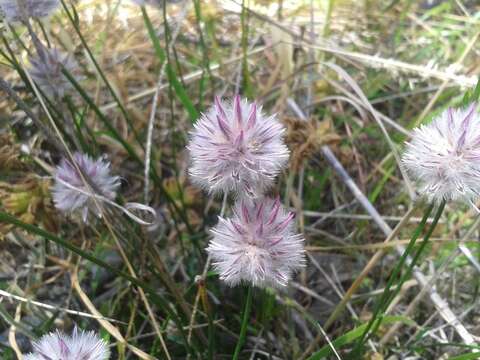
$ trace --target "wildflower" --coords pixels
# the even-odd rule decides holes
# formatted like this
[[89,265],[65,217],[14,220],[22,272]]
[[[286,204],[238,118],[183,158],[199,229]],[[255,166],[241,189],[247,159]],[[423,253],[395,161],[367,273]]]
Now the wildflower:
[[294,270],[304,265],[303,236],[294,232],[293,214],[285,211],[279,200],[264,198],[248,202],[240,201],[235,205],[233,218],[227,219],[219,218],[219,224],[212,230],[213,238],[207,249],[212,257],[214,268],[220,273],[220,278],[232,286],[244,281],[260,287],[273,286],[286,286]]
[[[80,211],[82,215],[83,220],[86,221],[89,210],[96,212],[98,216],[101,216],[94,201],[102,202],[102,197],[107,200],[113,200],[120,185],[120,178],[117,176],[112,176],[110,170],[110,163],[102,158],[94,160],[87,155],[79,153],[75,153],[73,157],[75,162],[82,174],[80,174],[75,166],[68,159],[63,159],[57,169],[55,176],[55,183],[53,187],[53,198],[56,209],[66,212],[71,212]],[[85,179],[89,186],[85,185]]]
[[0,0],[0,8],[8,22],[12,22],[23,21],[29,18],[41,18],[46,17],[52,14],[60,4],[60,0]]
[[212,193],[232,191],[239,193],[245,193],[251,197],[255,197],[261,194],[267,187],[273,183],[275,177],[285,165],[289,156],[289,152],[283,140],[284,127],[275,116],[266,116],[255,103],[249,103],[245,100],[241,101],[239,96],[235,96],[233,103],[222,101],[216,97],[214,106],[199,119],[190,135],[191,139],[188,148],[192,161],[190,173],[194,181]]
[[53,96],[61,98],[65,95],[66,92],[72,88],[71,83],[62,71],[64,67],[70,74],[76,69],[76,63],[69,54],[64,53],[55,48],[50,49],[44,48],[42,52],[42,56],[31,57],[30,62],[31,66],[29,72],[32,78],[35,82],[47,96],[51,97]]
[[466,109],[457,109],[449,108],[427,125],[422,125],[414,130],[413,138],[407,145],[407,149],[403,156],[402,161],[407,170],[417,179],[420,186],[420,193],[425,194],[431,201],[452,200],[464,200],[471,203],[480,193],[480,123],[474,104]]
[[37,342],[33,343],[34,352],[24,356],[25,360],[98,360],[106,360],[110,358],[110,351],[107,343],[98,337],[94,331],[89,332],[81,331],[74,327],[73,334],[69,336],[58,331],[49,334],[44,336]]

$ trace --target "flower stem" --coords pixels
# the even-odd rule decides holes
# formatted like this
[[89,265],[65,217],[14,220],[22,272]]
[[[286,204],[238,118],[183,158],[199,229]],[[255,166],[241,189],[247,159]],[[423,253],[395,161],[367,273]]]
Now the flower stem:
[[[442,201],[435,214],[433,220],[422,241],[419,245],[417,250],[407,269],[401,277],[397,284],[395,289],[391,290],[391,294],[387,302],[386,306],[388,306],[397,296],[401,290],[404,283],[411,275],[423,252],[443,212],[446,202]],[[374,326],[370,333],[372,334],[376,333],[377,330],[381,324],[381,321],[377,321]],[[381,318],[383,318],[384,314],[381,314]]]
[[246,336],[247,326],[250,314],[252,302],[253,286],[249,285],[247,289],[247,297],[244,309],[240,333],[239,337],[232,360],[237,360],[239,356],[242,347],[245,341]]
[[[418,238],[425,227],[428,219],[434,207],[433,203],[427,208],[421,221],[415,230],[408,245],[396,266],[393,270],[385,287],[385,289],[380,299],[377,303],[373,315],[351,353],[349,359],[356,359],[361,357],[364,343],[377,331],[385,314],[387,308],[399,292],[403,284],[410,275],[419,259],[443,212],[446,203],[443,200],[436,212],[432,223],[426,233],[421,244],[410,263],[406,260],[414,250],[415,245]],[[397,281],[403,267],[406,262],[408,267],[404,275]],[[391,290],[395,282],[397,282],[396,290]]]

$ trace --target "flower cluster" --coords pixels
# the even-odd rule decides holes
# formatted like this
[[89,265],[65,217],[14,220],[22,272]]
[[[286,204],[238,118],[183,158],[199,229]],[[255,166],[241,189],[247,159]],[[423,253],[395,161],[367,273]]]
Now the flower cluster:
[[215,104],[199,119],[191,133],[188,148],[192,162],[190,173],[193,180],[211,193],[234,193],[237,199],[232,218],[219,218],[219,223],[212,230],[213,238],[206,250],[212,258],[214,267],[219,273],[221,279],[232,286],[245,281],[259,287],[274,286],[286,286],[293,272],[304,264],[303,236],[295,233],[292,213],[287,213],[278,200],[269,199],[263,195],[266,189],[273,184],[275,178],[288,162],[289,152],[283,140],[285,129],[275,116],[266,116],[255,103],[250,103],[236,96],[232,102],[225,101],[215,98]]
[[60,0],[0,0],[0,8],[7,21],[12,22],[24,21],[29,18],[42,18],[51,15],[60,5]]
[[62,333],[58,331],[45,335],[37,342],[33,343],[34,352],[24,356],[24,360],[106,360],[110,358],[110,351],[106,342],[102,340],[92,331],[88,332],[80,331],[75,327],[71,336]]
[[113,200],[120,185],[120,177],[111,175],[109,162],[101,158],[96,160],[87,155],[79,153],[74,153],[73,158],[75,164],[64,158],[57,168],[55,175],[55,183],[52,190],[54,203],[57,209],[66,212],[81,212],[83,220],[87,221],[88,212],[91,211],[100,216],[95,201],[101,202],[103,197],[108,200]]
[[480,195],[480,120],[475,110],[477,106],[474,104],[465,109],[457,109],[449,108],[427,125],[422,125],[414,130],[413,136],[407,147],[402,159],[403,164],[411,175],[418,181],[420,187],[419,191],[427,196],[429,200],[437,202],[444,200],[463,200],[470,203]]
[[51,97],[53,96],[61,98],[65,95],[66,92],[73,87],[67,77],[62,73],[63,68],[71,74],[76,68],[76,63],[70,55],[62,52],[55,48],[50,49],[44,48],[41,55],[38,55],[30,58],[30,67],[29,72],[32,78],[35,82],[47,96]]
[[284,126],[273,116],[266,116],[255,103],[251,104],[246,101],[241,101],[237,95],[233,102],[226,102],[216,98],[214,106],[199,119],[193,130],[188,148],[192,162],[190,173],[195,182],[212,193],[233,191],[238,194],[246,194],[253,198],[263,193],[265,189],[273,183],[275,178],[288,161],[289,152],[283,141]]

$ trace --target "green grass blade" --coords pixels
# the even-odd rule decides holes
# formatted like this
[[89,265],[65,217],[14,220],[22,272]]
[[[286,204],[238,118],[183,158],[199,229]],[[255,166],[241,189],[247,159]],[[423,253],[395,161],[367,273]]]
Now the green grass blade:
[[476,352],[474,353],[468,353],[453,357],[449,358],[451,360],[466,360],[479,359],[480,357],[480,352]]
[[[362,324],[334,340],[332,344],[335,349],[338,349],[353,342],[360,337],[367,327],[368,324]],[[327,344],[318,351],[310,356],[307,360],[318,360],[326,358],[328,356],[332,355],[333,351],[331,346]],[[400,316],[385,316],[379,323],[386,325],[401,322],[407,324],[414,324],[413,320]]]
[[[199,114],[188,95],[184,87],[177,77],[175,72],[168,61],[165,68],[165,69],[169,83],[171,85],[180,101],[187,111],[189,115],[191,121],[194,122],[199,118]],[[160,66],[167,60],[168,60],[165,52],[161,46],[145,7],[141,7],[145,25],[146,25],[148,33],[154,47],[155,52],[160,62]]]
[[352,359],[359,358],[364,344],[368,336],[376,321],[381,317],[389,302],[391,293],[391,289],[401,270],[407,258],[413,250],[416,241],[425,227],[428,218],[433,209],[433,205],[430,205],[425,212],[421,221],[415,230],[407,247],[397,263],[388,280],[383,293],[376,305],[372,318],[369,322],[364,332],[355,346],[352,352]]
[[[447,202],[443,201],[438,208],[434,218],[430,226],[414,256],[409,266],[396,285],[396,287],[387,300],[383,307],[385,310],[388,306],[399,293],[405,281],[410,277],[412,272],[425,248],[427,243],[433,232],[443,212],[446,203]],[[381,323],[377,323],[372,329],[371,333],[375,333]],[[383,317],[383,314],[379,315]]]
[[234,354],[232,359],[235,360],[239,359],[240,352],[242,348],[245,341],[248,323],[249,321],[253,295],[253,286],[249,285],[247,289],[246,301],[242,317],[242,321],[241,328],[238,341],[235,349]]
[[124,148],[131,157],[140,162],[143,162],[134,150],[130,143],[123,139],[115,128],[95,103],[70,73],[64,69],[62,71],[67,78],[87,104],[95,113],[98,117],[102,123],[108,130],[113,138],[119,142]]
[[[87,53],[95,68],[102,80],[104,82],[123,115],[128,125],[139,145],[143,148],[143,143],[140,138],[133,124],[133,122],[129,114],[105,75],[95,58],[88,45],[80,30],[79,26],[78,19],[73,16],[63,0],[60,0],[66,13],[75,30],[75,31]],[[72,5],[75,13],[76,13],[74,6]]]
[[248,19],[248,14],[247,9],[245,5],[245,0],[242,0],[241,23],[242,34],[241,41],[242,50],[243,54],[242,63],[242,73],[243,77],[242,79],[243,89],[246,96],[250,98],[254,98],[254,92],[253,87],[251,83],[250,74],[248,67],[248,38],[249,34]]

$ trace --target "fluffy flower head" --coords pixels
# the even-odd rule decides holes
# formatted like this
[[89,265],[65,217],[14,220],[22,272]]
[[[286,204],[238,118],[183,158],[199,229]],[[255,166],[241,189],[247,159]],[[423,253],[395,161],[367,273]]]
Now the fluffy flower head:
[[102,340],[92,331],[88,332],[80,331],[75,327],[72,335],[70,336],[57,331],[44,336],[37,342],[33,344],[34,352],[24,356],[24,360],[107,360],[110,356],[110,351],[106,343]]
[[98,211],[95,201],[102,201],[98,197],[94,199],[91,194],[92,190],[97,195],[101,196],[109,200],[113,200],[120,185],[120,178],[117,176],[112,176],[110,170],[110,163],[102,158],[95,160],[87,155],[79,153],[74,153],[73,158],[83,176],[90,186],[91,191],[86,185],[75,166],[68,159],[63,159],[57,168],[55,176],[55,183],[53,187],[53,200],[56,208],[64,212],[71,212],[80,211],[84,220],[86,222],[89,209],[96,212]]
[[24,20],[27,18],[39,18],[46,17],[52,14],[60,4],[60,0],[0,0],[0,8],[8,22],[15,22]]
[[273,116],[266,116],[256,104],[241,100],[237,95],[232,103],[215,98],[215,104],[197,122],[192,132],[188,147],[192,163],[190,173],[194,181],[211,192],[222,192],[233,191],[239,194],[247,193],[251,198],[263,193],[264,189],[273,183],[275,177],[285,165],[289,156],[289,152],[283,141],[284,126]]
[[475,110],[475,104],[465,109],[448,109],[430,123],[419,127],[415,129],[412,139],[408,144],[402,159],[403,164],[419,183],[420,193],[425,194],[431,201],[452,200],[463,200],[470,202],[480,194],[480,120]]
[[29,70],[31,77],[47,96],[54,96],[63,97],[67,91],[71,89],[72,85],[62,71],[62,65],[70,74],[76,69],[76,63],[70,55],[62,52],[55,48],[49,49],[45,48],[42,56],[31,57],[30,60],[31,65]]
[[243,281],[261,287],[272,286],[276,287],[286,286],[293,272],[304,264],[303,236],[295,233],[292,213],[287,213],[279,201],[265,198],[247,202],[239,201],[235,207],[233,217],[228,219],[219,218],[219,223],[212,231],[214,236],[207,249],[212,257],[214,267],[220,273],[220,278],[228,284],[233,286]]

